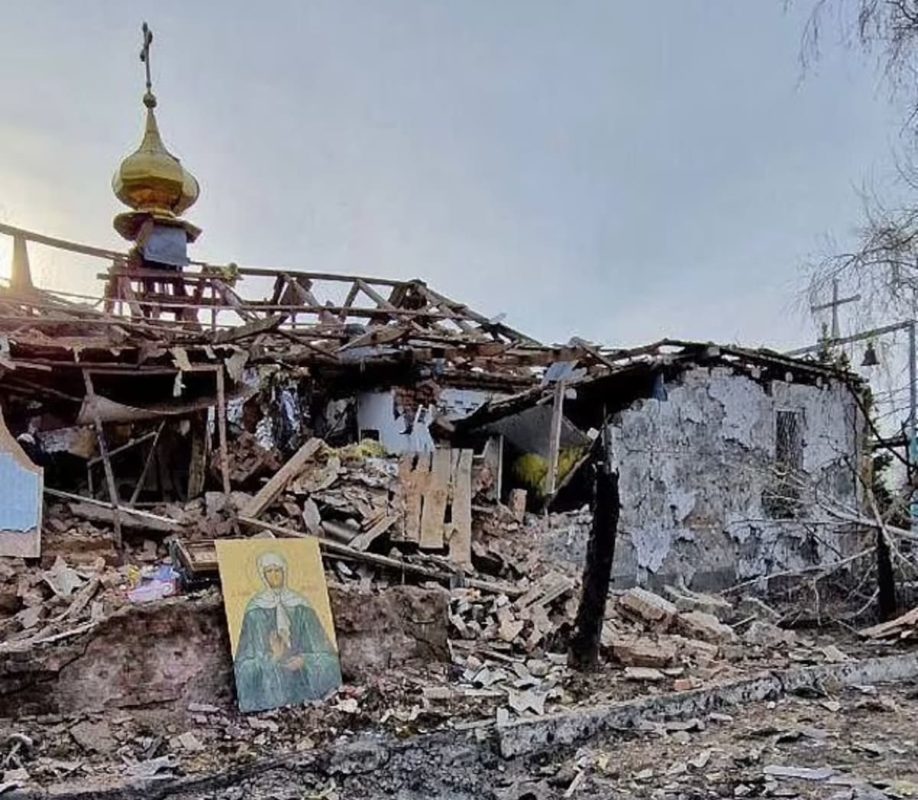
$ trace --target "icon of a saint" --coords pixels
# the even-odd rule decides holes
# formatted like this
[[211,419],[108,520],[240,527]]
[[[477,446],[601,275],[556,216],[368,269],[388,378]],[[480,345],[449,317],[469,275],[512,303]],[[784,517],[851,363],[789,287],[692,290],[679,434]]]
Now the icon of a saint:
[[257,569],[265,587],[250,599],[245,610],[234,666],[240,709],[246,712],[259,711],[323,698],[340,685],[341,675],[338,657],[315,611],[307,599],[287,586],[288,566],[283,556],[268,551],[257,558]]

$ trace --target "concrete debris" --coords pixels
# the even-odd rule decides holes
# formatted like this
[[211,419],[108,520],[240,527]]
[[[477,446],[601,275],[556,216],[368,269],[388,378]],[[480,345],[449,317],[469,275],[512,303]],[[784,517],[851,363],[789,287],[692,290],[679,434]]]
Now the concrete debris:
[[125,771],[127,775],[134,778],[166,780],[173,777],[173,770],[176,765],[176,758],[171,754],[140,762],[134,763],[127,766]]
[[665,677],[664,673],[657,669],[645,667],[633,667],[629,666],[624,669],[624,677],[629,680],[640,681],[649,681],[656,682],[663,681]]
[[[743,640],[748,644],[757,646],[776,647],[783,645],[792,646],[796,643],[797,639],[793,631],[784,630],[769,622],[762,620],[755,620],[748,627],[742,635]],[[843,659],[843,654],[838,653]]]
[[519,522],[523,522],[525,516],[527,499],[527,494],[526,490],[517,488],[510,491],[508,502],[508,507],[513,517]]
[[538,715],[544,714],[544,707],[548,692],[539,692],[531,690],[517,691],[510,689],[508,692],[508,704],[517,714],[523,714],[527,711],[531,711]]
[[671,641],[654,641],[646,638],[634,639],[621,638],[611,641],[611,651],[616,660],[627,666],[644,667],[666,667],[676,659],[676,648]]
[[104,721],[96,722],[82,721],[69,729],[70,735],[79,746],[86,750],[99,753],[108,753],[117,748],[118,743],[113,735],[109,725]]
[[661,630],[667,629],[679,611],[674,604],[654,593],[641,587],[636,587],[624,592],[618,599],[619,606],[632,616]]
[[722,597],[714,595],[693,591],[684,587],[677,588],[667,585],[664,589],[666,596],[676,607],[678,611],[683,612],[697,611],[715,616],[722,622],[729,620],[735,613],[732,604]]
[[57,596],[63,598],[69,598],[84,583],[84,579],[73,569],[67,565],[63,558],[58,556],[51,568],[42,573],[43,579]]
[[822,768],[813,768],[773,765],[769,765],[763,768],[763,775],[779,778],[796,779],[807,781],[823,781],[827,780],[836,774],[834,769],[826,767]]
[[731,627],[720,622],[713,614],[697,611],[693,611],[678,614],[676,625],[686,636],[714,643],[720,643],[732,641],[737,638],[735,633]]
[[179,745],[187,751],[192,753],[199,752],[206,750],[206,746],[197,737],[193,732],[188,731],[176,737]]

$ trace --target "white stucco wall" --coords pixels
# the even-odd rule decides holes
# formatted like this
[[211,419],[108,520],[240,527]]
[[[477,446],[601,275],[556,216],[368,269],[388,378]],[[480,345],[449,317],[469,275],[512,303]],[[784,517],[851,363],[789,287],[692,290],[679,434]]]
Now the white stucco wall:
[[619,471],[622,509],[613,575],[616,585],[664,583],[681,578],[698,587],[715,588],[748,578],[835,559],[855,545],[848,526],[839,524],[810,498],[802,498],[802,509],[795,519],[773,519],[763,505],[763,494],[774,481],[776,411],[795,410],[803,414],[803,469],[824,492],[850,507],[859,507],[856,473],[864,424],[854,397],[844,384],[833,382],[818,386],[779,381],[764,384],[726,368],[695,368],[683,374],[677,384],[667,384],[667,400],[641,399],[617,416],[609,427],[612,458]]
[[434,443],[428,428],[433,412],[433,407],[419,407],[411,419],[404,415],[396,408],[394,391],[389,390],[380,392],[364,392],[357,397],[357,413],[358,427],[362,437],[366,431],[376,431],[380,442],[389,453],[400,454],[411,452],[433,452]]

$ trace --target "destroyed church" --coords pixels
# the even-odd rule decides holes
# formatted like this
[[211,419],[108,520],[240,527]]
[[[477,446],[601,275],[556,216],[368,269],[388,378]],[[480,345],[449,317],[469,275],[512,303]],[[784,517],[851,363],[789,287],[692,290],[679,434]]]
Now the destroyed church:
[[[618,478],[612,590],[676,588],[686,596],[847,560],[861,548],[867,431],[862,387],[856,377],[832,366],[759,349],[666,339],[632,350],[595,345],[574,336],[565,344],[545,344],[416,280],[213,264],[195,259],[193,247],[201,232],[186,216],[200,194],[197,180],[164,146],[148,81],[142,143],[115,172],[113,193],[127,207],[113,221],[125,250],[108,250],[2,224],[0,234],[12,242],[11,278],[0,294],[0,717],[95,714],[126,707],[161,706],[180,716],[196,706],[199,725],[234,703],[232,666],[219,591],[218,544],[224,540],[309,539],[320,547],[345,688],[408,663],[447,663],[458,653],[467,674],[482,643],[497,661],[555,651],[571,629],[591,532],[595,465],[605,462]],[[87,295],[75,295],[33,282],[29,261],[49,248],[86,266]],[[563,668],[548,656],[532,667],[535,684]],[[496,688],[480,679],[465,697],[494,701]],[[158,754],[134,749],[128,760],[142,765]],[[701,623],[690,642],[721,636]],[[702,642],[688,658],[717,658]]]

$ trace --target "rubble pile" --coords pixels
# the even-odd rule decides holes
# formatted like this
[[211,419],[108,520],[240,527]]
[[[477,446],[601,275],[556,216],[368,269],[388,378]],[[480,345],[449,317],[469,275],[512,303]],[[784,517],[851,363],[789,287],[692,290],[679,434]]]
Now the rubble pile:
[[862,630],[861,635],[871,640],[904,641],[915,637],[918,633],[918,606],[896,618]]
[[[348,683],[325,703],[242,716],[224,694],[182,705],[154,703],[150,711],[113,709],[0,720],[0,735],[27,740],[5,764],[4,780],[49,783],[80,777],[100,781],[151,776],[159,778],[315,748],[369,730],[387,730],[400,737],[444,729],[481,735],[512,722],[647,693],[692,690],[794,663],[823,664],[847,660],[864,646],[821,633],[805,636],[779,627],[780,614],[751,596],[736,601],[672,586],[660,594],[636,587],[609,597],[602,634],[603,664],[589,676],[568,668],[567,646],[580,594],[578,570],[545,554],[543,533],[583,525],[585,514],[517,515],[479,493],[473,500],[472,568],[450,561],[447,540],[440,551],[425,551],[403,537],[399,460],[366,443],[348,448],[319,447],[254,519],[240,514],[261,492],[211,493],[182,505],[155,506],[154,517],[172,514],[182,531],[169,537],[132,536],[126,543],[121,567],[98,555],[91,560],[47,554],[41,566],[0,558],[3,610],[0,662],[14,654],[46,654],[68,641],[90,641],[95,627],[129,607],[150,608],[179,593],[184,616],[221,620],[214,567],[211,534],[220,522],[251,535],[273,535],[244,521],[253,519],[300,536],[315,530],[322,544],[344,660],[348,660]],[[409,640],[393,638],[392,624],[368,616],[371,599],[407,585],[418,585],[408,615],[443,614],[446,656],[438,656],[419,638],[421,658],[389,668],[385,648],[405,648]],[[52,507],[51,518],[67,519],[87,536],[107,539],[102,524],[81,520],[64,504]],[[358,550],[359,540],[383,518],[397,519]],[[192,570],[175,553],[176,540],[196,554]],[[204,638],[194,644],[218,653],[227,645]],[[439,611],[426,591],[448,596]]]
[[[705,688],[764,669],[844,661],[872,644],[782,629],[780,615],[754,598],[726,599],[677,586],[610,593],[601,630],[601,658],[593,673],[567,666],[593,519],[590,507],[602,430],[637,397],[665,395],[665,370],[722,370],[739,379],[801,375],[801,381],[829,380],[832,371],[757,351],[667,340],[631,351],[601,350],[579,339],[549,347],[430,290],[424,283],[193,265],[177,273],[139,273],[116,254],[105,254],[111,265],[105,311],[62,302],[47,293],[5,294],[3,381],[0,385],[0,450],[12,457],[11,484],[30,489],[17,530],[0,530],[0,742],[8,741],[0,781],[52,783],[90,775],[153,779],[333,744],[370,729],[399,737],[446,729],[486,738],[493,729],[603,702]],[[344,686],[320,703],[246,715],[237,711],[231,638],[217,553],[222,539],[306,539],[318,544],[317,569],[329,602]],[[240,277],[275,280],[273,296],[250,302],[241,294]],[[209,325],[202,324],[196,299],[211,297]],[[911,622],[894,630],[906,639]]]

